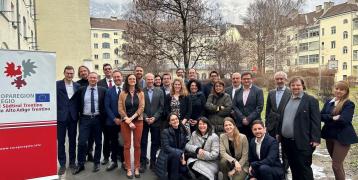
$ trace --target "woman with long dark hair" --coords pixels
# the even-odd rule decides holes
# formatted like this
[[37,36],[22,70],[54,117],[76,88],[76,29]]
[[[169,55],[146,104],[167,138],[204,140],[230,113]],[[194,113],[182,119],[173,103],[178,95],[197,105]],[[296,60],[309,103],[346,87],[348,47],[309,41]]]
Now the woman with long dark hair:
[[118,108],[119,106],[119,112],[121,116],[122,120],[121,125],[121,133],[124,140],[124,156],[125,164],[127,171],[127,178],[132,179],[133,177],[133,173],[131,167],[130,151],[131,145],[131,135],[133,130],[134,154],[134,173],[136,178],[140,177],[139,169],[140,167],[140,158],[141,150],[140,146],[143,127],[143,114],[145,103],[144,93],[139,87],[134,74],[129,74],[126,78],[124,83],[123,90],[120,94]]
[[322,138],[326,139],[326,146],[329,153],[332,159],[332,166],[335,177],[336,180],[345,180],[345,174],[343,164],[345,158],[350,148],[350,145],[358,142],[357,135],[352,125],[352,120],[354,112],[355,105],[349,98],[349,86],[348,82],[344,81],[340,81],[335,84],[335,88],[334,93],[335,97],[325,103],[323,108],[321,112],[321,119],[324,124],[321,134],[322,134]]
[[184,157],[184,149],[187,142],[187,132],[182,124],[180,123],[179,118],[175,113],[171,113],[168,117],[169,124],[168,128],[164,129],[161,135],[161,139],[162,145],[160,153],[157,159],[156,166],[156,173],[160,179],[168,179],[173,180],[180,179],[181,176],[187,176],[188,174]]
[[189,95],[192,103],[192,110],[191,117],[189,120],[190,128],[191,132],[194,132],[197,128],[197,121],[199,117],[204,116],[205,111],[205,107],[206,99],[204,94],[201,90],[201,83],[197,80],[190,80],[187,84],[187,88],[189,92]]
[[214,180],[216,177],[219,169],[218,165],[219,149],[219,137],[213,132],[213,128],[209,120],[205,117],[199,117],[198,120],[198,129],[192,133],[190,140],[186,145],[185,148],[188,153],[186,154],[192,154],[192,156],[188,158],[187,163],[190,170],[196,175],[196,179],[203,180]]
[[233,180],[244,180],[248,173],[248,152],[249,146],[248,141],[245,135],[240,133],[234,121],[231,117],[226,117],[224,120],[224,127],[225,133],[220,134],[220,158],[221,156],[220,165],[220,170],[223,174],[223,180],[229,180],[229,177],[232,177]]

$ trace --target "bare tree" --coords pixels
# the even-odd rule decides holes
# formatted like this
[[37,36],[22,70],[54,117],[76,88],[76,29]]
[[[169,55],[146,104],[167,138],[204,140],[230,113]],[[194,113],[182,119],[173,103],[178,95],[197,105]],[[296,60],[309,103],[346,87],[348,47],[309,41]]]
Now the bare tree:
[[282,64],[284,59],[287,54],[285,50],[287,46],[285,43],[285,38],[284,31],[288,26],[290,22],[290,15],[298,10],[303,4],[305,0],[257,0],[250,4],[248,8],[246,16],[242,18],[244,22],[249,28],[251,33],[251,38],[257,43],[257,47],[256,51],[257,55],[257,65],[260,72],[264,74],[266,65],[271,65],[275,72],[279,64]]
[[177,67],[184,67],[187,71],[190,67],[194,67],[198,62],[202,61],[211,60],[215,43],[215,37],[219,36],[218,26],[221,21],[221,18],[215,9],[211,8],[205,0],[137,0],[133,9],[127,16],[129,22],[126,34],[126,39],[128,43],[124,49],[124,56],[130,61],[134,63],[143,63],[148,66],[155,65],[159,68],[167,68],[165,64],[171,64]]

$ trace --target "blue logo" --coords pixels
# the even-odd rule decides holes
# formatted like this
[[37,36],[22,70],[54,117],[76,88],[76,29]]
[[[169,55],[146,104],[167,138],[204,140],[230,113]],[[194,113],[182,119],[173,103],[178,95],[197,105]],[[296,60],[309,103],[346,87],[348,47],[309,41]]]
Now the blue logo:
[[48,93],[43,93],[41,94],[35,94],[35,101],[38,102],[50,102],[50,94]]

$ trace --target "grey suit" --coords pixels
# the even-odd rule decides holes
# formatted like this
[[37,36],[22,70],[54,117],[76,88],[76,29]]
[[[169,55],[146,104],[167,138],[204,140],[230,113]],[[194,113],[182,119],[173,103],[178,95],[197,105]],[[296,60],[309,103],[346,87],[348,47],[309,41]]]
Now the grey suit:
[[[142,90],[144,91],[145,99],[145,106],[143,116],[144,120],[144,124],[142,133],[141,146],[141,161],[142,163],[146,163],[146,162],[148,138],[149,129],[151,133],[151,150],[150,155],[151,163],[154,163],[156,158],[156,153],[159,148],[160,144],[160,129],[162,116],[164,108],[164,95],[163,91],[159,88],[155,87],[153,89],[152,99],[150,102],[150,100],[147,87],[146,87]],[[149,125],[146,120],[146,118],[150,118],[153,117],[155,118],[155,122]]]
[[278,130],[279,125],[279,122],[284,109],[285,103],[286,102],[288,101],[291,95],[291,94],[290,90],[286,87],[283,94],[280,102],[278,107],[277,108],[276,95],[277,89],[274,89],[269,92],[267,99],[266,108],[265,121],[268,132],[272,137],[277,137],[275,136],[279,134],[279,128]]

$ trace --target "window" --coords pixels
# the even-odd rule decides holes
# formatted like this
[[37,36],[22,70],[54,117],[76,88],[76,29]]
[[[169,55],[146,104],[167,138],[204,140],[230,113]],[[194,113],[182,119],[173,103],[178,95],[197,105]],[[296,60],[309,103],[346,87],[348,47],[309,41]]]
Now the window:
[[109,38],[111,36],[107,33],[102,33],[102,38]]
[[305,56],[299,56],[299,63],[300,65],[307,64],[308,64],[308,56],[307,55]]
[[308,38],[308,30],[302,30],[300,33],[300,37],[301,39],[305,39]]
[[6,11],[6,7],[7,3],[6,5],[6,0],[0,0],[0,11]]
[[25,17],[23,17],[23,37],[26,38],[27,34],[27,25]]
[[331,49],[335,49],[336,45],[336,42],[335,41],[331,41]]
[[298,51],[298,47],[296,45],[295,47],[295,53],[299,52]]
[[332,26],[334,27],[331,27],[331,34],[336,34],[336,26]]
[[347,79],[347,75],[343,75],[343,80],[346,81]]
[[93,33],[93,37],[96,38],[98,38],[98,33]]
[[98,49],[98,43],[95,43],[94,46],[95,49]]
[[343,49],[343,54],[347,54],[348,53],[348,49],[347,46],[344,46]]
[[353,45],[358,45],[358,35],[354,35],[353,38]]
[[358,20],[354,20],[353,23],[353,29],[358,29]]
[[324,56],[322,56],[321,59],[321,64],[324,64]]
[[322,42],[321,45],[321,49],[324,50],[324,42]]
[[342,66],[343,71],[344,70],[347,70],[347,62],[344,62]]
[[358,58],[358,50],[353,50],[353,60],[356,60],[357,62]]
[[108,43],[102,43],[102,48],[105,49],[109,49],[110,48],[110,44]]
[[98,59],[98,55],[96,53],[94,56],[94,59]]
[[103,59],[110,59],[110,53],[103,53]]
[[118,35],[118,33],[116,32],[114,32],[114,35]]
[[115,60],[115,63],[116,65],[120,63],[119,62],[118,60]]
[[343,39],[347,39],[348,37],[348,33],[349,32],[345,31],[343,33]]
[[308,43],[303,43],[299,44],[299,51],[301,52],[308,51]]
[[99,69],[99,65],[96,64],[95,66],[95,70],[98,70]]
[[319,54],[314,54],[316,55],[309,55],[309,64],[314,64],[319,63]]
[[323,37],[324,35],[324,28],[322,28],[322,33],[321,33]]
[[16,21],[16,13],[14,4],[11,2],[11,19],[12,21]]
[[298,34],[295,34],[295,40],[297,40],[298,36]]
[[309,45],[309,50],[311,51],[315,50],[319,50],[319,41],[314,41],[316,42],[310,42]]
[[114,44],[118,44],[118,39],[114,39]]
[[315,31],[310,31],[309,33],[309,37],[318,37],[319,35],[319,30],[313,30]]
[[347,24],[348,22],[347,18],[346,20],[345,18],[343,21],[343,24]]
[[336,60],[335,55],[331,55],[330,58],[331,62],[332,61]]

